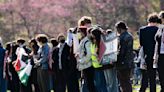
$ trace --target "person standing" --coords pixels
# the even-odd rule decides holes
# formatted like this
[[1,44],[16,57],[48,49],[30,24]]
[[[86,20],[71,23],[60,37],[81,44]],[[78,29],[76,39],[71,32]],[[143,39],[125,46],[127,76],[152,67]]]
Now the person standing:
[[48,71],[49,65],[48,67],[49,57],[49,49],[50,49],[48,45],[48,40],[47,36],[43,34],[39,34],[36,39],[37,39],[39,46],[38,54],[38,58],[36,62],[35,63],[39,66],[37,70],[37,79],[39,86],[39,88],[40,92],[50,92],[49,83],[49,75]]
[[[91,54],[91,50],[90,45],[91,47],[91,42],[88,37],[87,34],[87,27],[83,26],[79,28],[80,38],[81,39],[79,47],[79,54],[77,54],[77,59],[78,61],[77,66],[79,70],[83,72],[84,80],[87,85],[87,88],[89,92],[97,92],[94,84],[94,68],[92,67]],[[85,90],[84,92],[86,92]]]
[[75,57],[76,49],[74,49],[78,47],[76,46],[75,42],[78,43],[79,43],[78,39],[76,37],[76,33],[73,32],[78,30],[76,29],[78,28],[69,28],[67,32],[67,37],[66,42],[70,48],[70,78],[68,82],[68,86],[71,88],[72,92],[79,92],[80,91],[79,88],[79,82],[78,78],[79,80],[79,75],[80,73],[76,67],[77,63],[77,61]]
[[118,79],[120,84],[120,88],[121,92],[132,92],[132,86],[130,80],[130,76],[133,66],[134,68],[133,63],[133,38],[131,34],[127,31],[128,29],[127,25],[122,21],[118,22],[117,22],[115,26],[119,35],[120,35],[119,38],[120,43],[119,46],[119,51],[117,64],[118,74]]
[[[118,81],[117,74],[117,70],[115,66],[115,63],[111,62],[110,64],[104,65],[103,64],[103,69],[106,82],[106,87],[108,92],[119,92]],[[107,36],[111,35],[113,32],[111,29],[107,29],[106,31],[103,31],[103,34]]]
[[4,76],[4,62],[5,54],[5,50],[2,45],[2,40],[0,37],[0,92],[6,92],[7,88],[6,90],[6,82]]
[[145,92],[147,87],[148,87],[148,83],[150,83],[150,92],[156,92],[156,70],[157,69],[153,68],[153,58],[155,47],[155,40],[154,38],[156,33],[158,29],[157,24],[158,23],[158,19],[159,19],[157,14],[155,13],[153,13],[149,15],[148,18],[148,25],[146,26],[141,27],[139,31],[139,34],[140,46],[143,47],[144,56],[146,57],[145,60],[147,68],[147,70],[143,72],[142,73],[142,78],[140,92]]
[[71,80],[71,75],[70,68],[71,70],[70,66],[71,68],[70,61],[70,48],[66,42],[65,41],[65,36],[63,34],[59,34],[57,40],[58,38],[59,45],[57,46],[59,47],[53,50],[52,58],[54,62],[53,67],[56,78],[56,86],[55,88],[56,92],[65,92],[66,90],[66,86],[68,91],[69,92],[75,92],[74,90],[76,89],[72,89],[74,85],[73,86],[69,86],[69,80]]
[[35,61],[37,61],[39,46],[37,45],[37,41],[35,39],[31,39],[29,43],[29,46],[31,50],[30,56],[29,56],[31,60],[31,65],[33,65],[31,72],[30,81],[31,79],[31,84],[35,85],[34,86],[35,92],[40,92],[39,89],[37,79],[37,68],[38,68],[36,64],[35,66]]
[[156,43],[154,55],[154,62],[152,63],[157,64],[158,68],[157,69],[159,74],[159,78],[161,87],[161,91],[159,92],[164,92],[164,72],[163,74],[164,66],[164,11],[161,11],[159,15],[161,20],[162,20],[162,24],[159,24],[159,28],[155,36]]
[[10,42],[9,41],[6,45],[6,50],[5,61],[6,63],[5,68],[4,68],[6,72],[5,76],[7,80],[8,90],[12,90],[10,91],[13,92],[12,89],[13,88],[9,85],[12,85],[12,74],[9,69],[11,61],[12,53],[12,43]]
[[9,72],[11,73],[10,77],[7,78],[9,78],[8,85],[10,91],[13,92],[19,92],[20,91],[19,78],[17,73],[14,68],[14,63],[17,58],[16,51],[18,47],[17,43],[14,41],[13,43],[12,41],[10,45],[9,43],[9,49],[8,46],[7,46],[6,50],[7,48],[7,50],[12,49],[10,50],[11,56],[7,59],[12,62],[8,62],[9,64]]
[[50,68],[52,72],[51,75],[52,80],[51,78],[52,82],[51,80],[52,84],[52,88],[54,91],[55,92],[56,92],[57,82],[56,72],[57,68],[56,70],[57,67],[54,65],[58,65],[56,63],[56,61],[52,61],[54,60],[52,59],[57,57],[53,55],[55,54],[53,53],[57,54],[57,52],[56,52],[58,48],[59,47],[57,47],[59,43],[58,43],[57,39],[53,38],[50,40],[52,45],[51,51],[50,54],[51,52],[50,56],[50,60],[51,60],[49,64],[49,66],[52,68]]
[[101,38],[102,33],[101,28],[97,27],[93,27],[91,30],[90,35],[90,37],[89,37],[91,41],[91,47],[90,45],[91,50],[91,54],[92,66],[93,66],[95,71],[94,74],[94,81],[96,88],[97,91],[100,92],[108,92],[107,89],[106,85],[106,81],[104,73],[103,65],[101,65],[98,58],[99,54],[99,49],[100,49],[99,47],[101,46],[99,46]]
[[[19,46],[16,50],[16,52],[17,58],[21,57],[21,59],[25,64],[28,59],[28,56],[30,52],[30,50],[26,47],[25,42],[25,40],[23,39],[19,39],[18,38],[17,43]],[[22,83],[21,82],[20,80],[20,91],[23,92],[31,92],[32,90],[30,76],[27,84],[27,86],[26,86]]]

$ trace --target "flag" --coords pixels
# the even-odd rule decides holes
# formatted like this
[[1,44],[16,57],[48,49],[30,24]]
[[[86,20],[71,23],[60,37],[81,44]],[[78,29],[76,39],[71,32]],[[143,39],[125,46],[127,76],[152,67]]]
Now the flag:
[[28,80],[31,73],[32,67],[31,63],[29,62],[26,66],[26,67],[21,70],[18,72],[17,72],[20,80],[23,85],[27,86]]
[[25,62],[21,60],[22,56],[23,55],[18,55],[18,56],[15,63],[14,67],[16,71],[20,71],[22,69],[26,66],[26,63]]
[[28,59],[28,64],[25,63],[27,62],[22,60],[22,56],[24,55],[24,49],[22,48],[18,48],[17,59],[16,59],[14,67],[16,71],[18,74],[18,76],[20,80],[23,85],[27,86],[28,81],[32,68],[32,66],[30,62],[29,61]]
[[16,71],[19,71],[25,67],[26,65],[25,61],[22,60],[22,56],[24,55],[25,51],[23,48],[19,47],[16,52],[17,54],[17,59],[16,59],[14,67]]

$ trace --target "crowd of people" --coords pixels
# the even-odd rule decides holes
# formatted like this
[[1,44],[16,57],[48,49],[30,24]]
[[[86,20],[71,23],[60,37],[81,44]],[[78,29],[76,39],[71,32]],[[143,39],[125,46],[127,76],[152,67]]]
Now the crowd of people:
[[[133,51],[133,38],[132,34],[128,31],[128,27],[126,23],[122,21],[117,22],[115,25],[115,31],[109,29],[107,30],[102,29],[101,26],[92,24],[92,17],[85,16],[78,20],[77,27],[68,29],[67,36],[61,33],[58,37],[49,39],[45,34],[39,34],[28,42],[21,38],[16,41],[8,42],[3,49],[2,39],[0,39],[0,92],[7,92],[8,89],[12,92],[49,92],[53,90],[53,92],[131,92],[133,91],[132,87],[133,81],[130,79],[134,79],[135,83],[134,84],[140,83],[141,87],[139,92],[146,92],[147,87],[150,87],[150,92],[156,92],[156,73],[158,73],[161,88],[161,92],[164,92],[164,73],[162,72],[164,69],[164,24],[164,11],[161,11],[159,14],[155,13],[150,14],[147,19],[148,25],[141,27],[138,33],[140,42],[140,46],[139,50]],[[99,58],[100,50],[100,43],[102,35],[109,35],[114,32],[118,33],[117,34],[118,40],[118,48],[117,61],[106,64],[102,64]],[[25,64],[30,63],[32,66],[31,72],[26,85],[24,85],[19,77],[19,73],[15,67],[20,67],[24,63],[17,64],[22,60]],[[21,59],[19,62],[19,58]]]

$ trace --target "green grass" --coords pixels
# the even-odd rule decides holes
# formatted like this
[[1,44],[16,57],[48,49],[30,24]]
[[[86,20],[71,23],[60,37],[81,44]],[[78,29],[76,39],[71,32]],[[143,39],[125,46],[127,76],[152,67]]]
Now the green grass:
[[134,49],[138,49],[140,45],[139,43],[139,39],[136,33],[134,36],[134,40],[133,47]]
[[[133,92],[139,92],[140,85],[136,85],[138,86],[133,86]],[[158,85],[157,87],[157,91],[155,92],[160,92],[160,86]],[[150,92],[149,88],[147,88],[146,92]],[[8,90],[7,92],[12,92]],[[55,91],[50,91],[53,92]]]
[[[139,92],[140,85],[136,85],[138,86],[133,86],[133,92]],[[157,89],[157,91],[155,92],[160,92],[160,86],[158,84]],[[146,92],[150,92],[150,90],[151,89],[147,88]]]

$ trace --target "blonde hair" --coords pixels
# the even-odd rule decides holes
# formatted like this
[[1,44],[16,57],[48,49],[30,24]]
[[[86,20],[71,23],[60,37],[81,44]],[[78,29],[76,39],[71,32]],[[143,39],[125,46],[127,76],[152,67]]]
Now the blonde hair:
[[87,23],[92,23],[92,18],[88,16],[85,16],[81,17],[78,21],[78,26],[83,26]]
[[164,19],[164,11],[162,11],[159,13],[159,17],[163,19]]
[[44,34],[39,34],[36,36],[36,40],[43,43],[47,43],[48,41],[48,36]]

